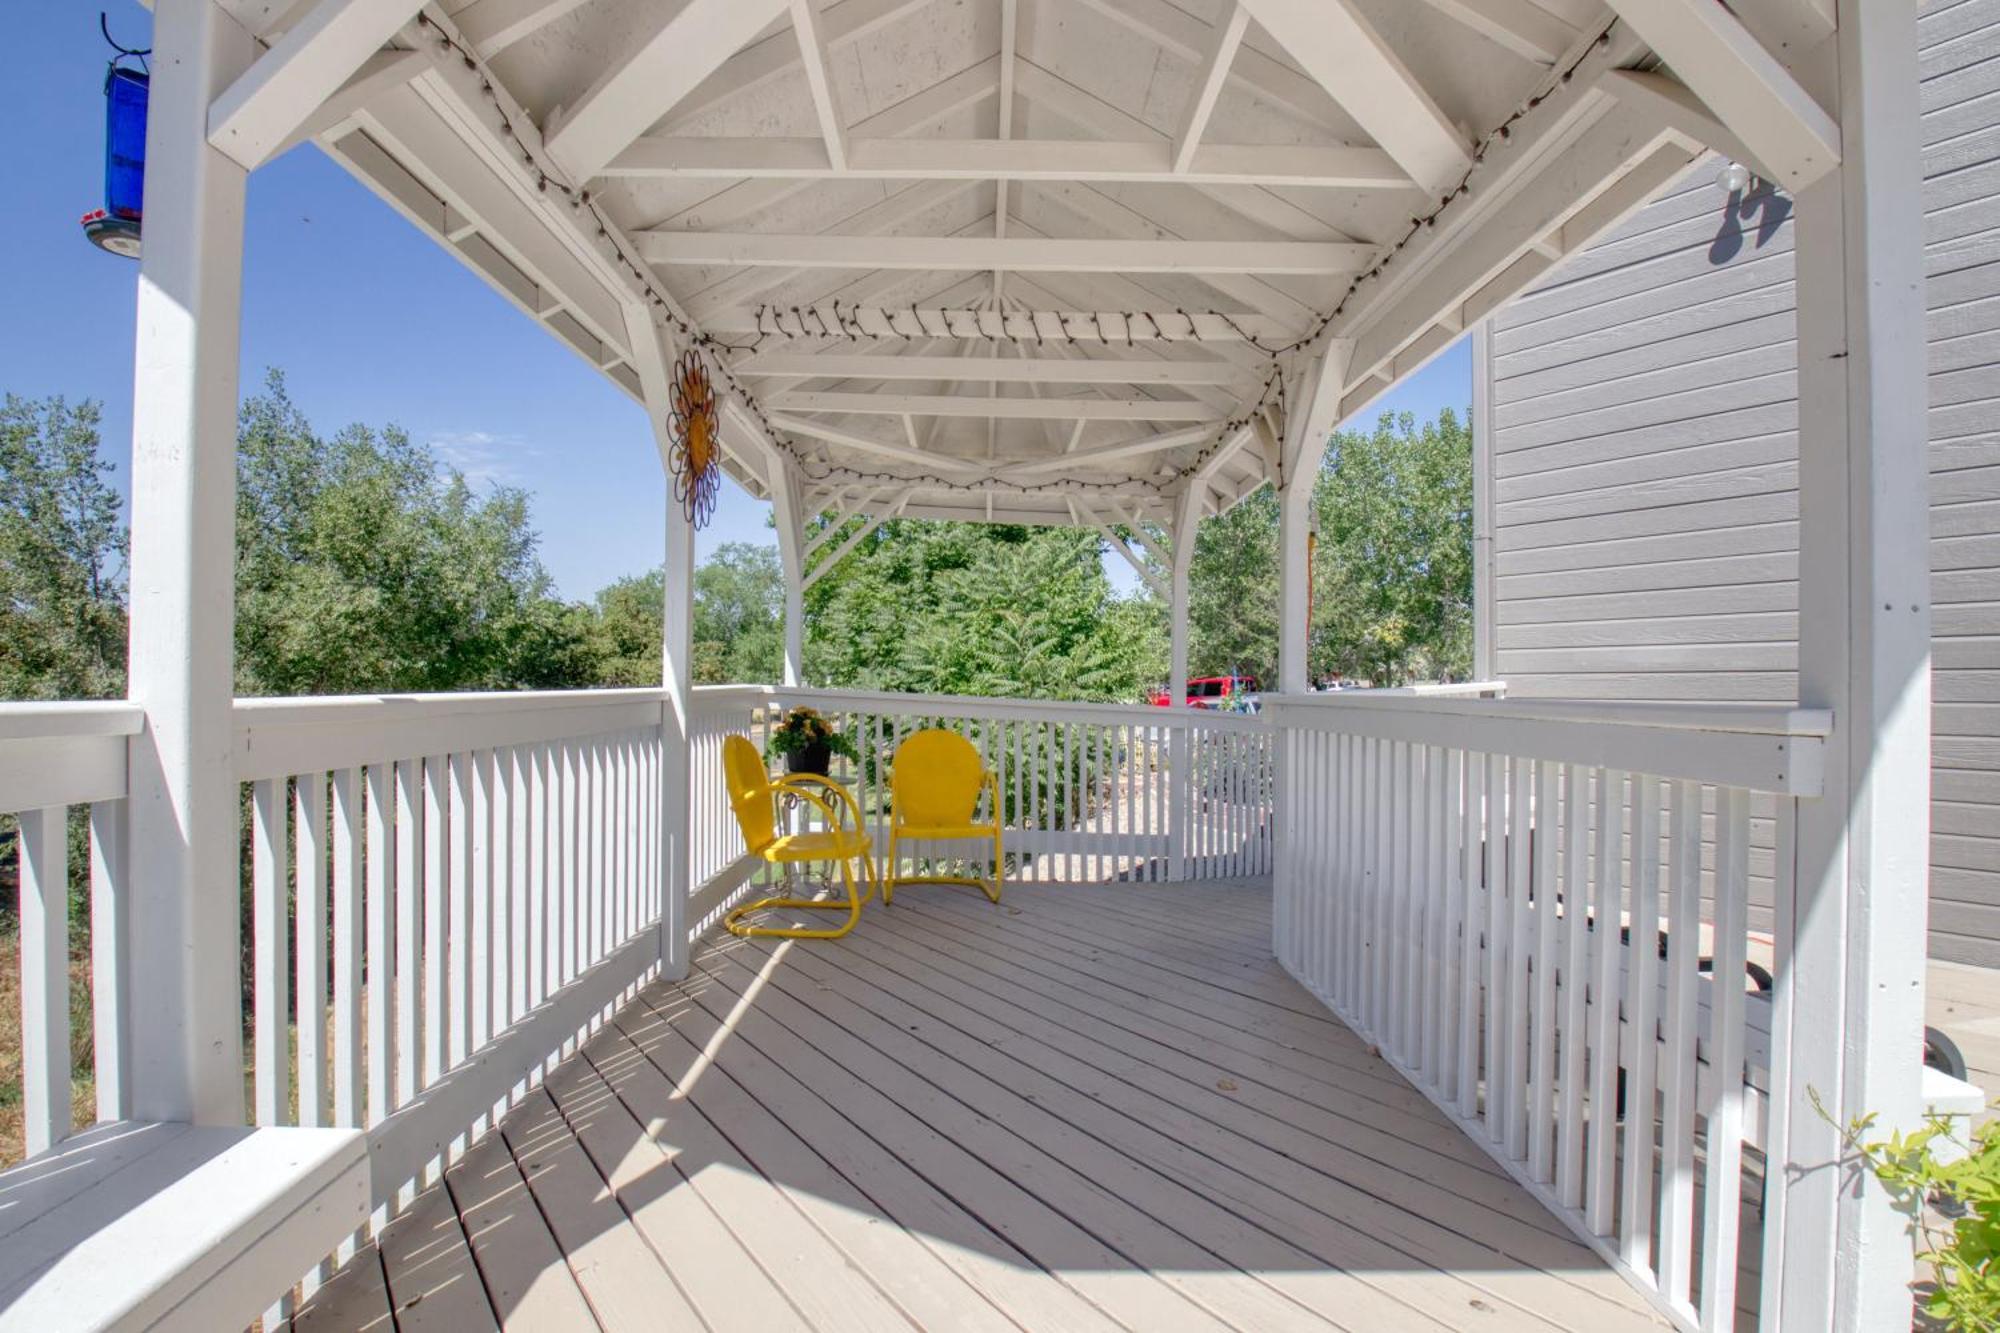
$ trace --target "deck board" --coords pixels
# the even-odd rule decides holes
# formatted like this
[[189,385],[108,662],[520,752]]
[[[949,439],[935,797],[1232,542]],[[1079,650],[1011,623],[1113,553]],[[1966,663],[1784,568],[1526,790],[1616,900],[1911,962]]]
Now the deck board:
[[590,1039],[390,1228],[358,1273],[342,1272],[308,1303],[299,1323],[321,1331],[397,1327],[737,1329],[1376,1329],[1610,1330],[1663,1327],[1645,1303],[1268,957],[1269,890],[1255,881],[1198,884],[1009,887],[1002,906],[946,888],[914,887],[841,941],[806,944],[724,938],[701,949],[685,982],[653,984]]

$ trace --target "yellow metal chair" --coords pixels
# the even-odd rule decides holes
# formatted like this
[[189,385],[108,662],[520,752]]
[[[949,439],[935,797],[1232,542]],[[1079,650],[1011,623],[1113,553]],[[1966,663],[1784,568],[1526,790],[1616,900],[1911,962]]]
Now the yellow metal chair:
[[[838,864],[846,891],[845,899],[810,899],[782,896],[768,897],[733,908],[725,917],[725,926],[735,935],[801,939],[832,939],[846,935],[858,921],[863,905],[880,879],[872,858],[872,842],[853,797],[842,785],[818,774],[792,774],[773,782],[751,741],[734,734],[724,741],[723,766],[731,805],[750,853],[769,864],[783,865],[823,861]],[[775,908],[846,912],[846,920],[831,928],[749,925],[743,919],[753,914]],[[824,815],[826,828],[803,833],[779,833],[775,802],[783,794],[806,801]],[[860,860],[868,892],[859,892],[851,863]]]
[[[893,757],[890,782],[892,803],[887,870],[882,879],[883,902],[889,904],[896,886],[905,883],[962,884],[980,888],[994,903],[1000,901],[1004,859],[1001,802],[995,773],[983,767],[978,751],[966,738],[947,730],[931,729],[915,732],[899,745]],[[992,839],[993,874],[991,880],[962,876],[899,876],[899,841],[906,839],[937,840],[971,838]],[[979,822],[977,814],[982,792],[989,797],[989,820]]]

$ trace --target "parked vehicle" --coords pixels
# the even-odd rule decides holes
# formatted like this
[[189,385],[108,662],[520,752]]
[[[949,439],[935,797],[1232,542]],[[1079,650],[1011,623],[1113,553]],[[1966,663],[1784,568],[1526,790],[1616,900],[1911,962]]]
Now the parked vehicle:
[[[1248,675],[1224,675],[1190,679],[1187,686],[1186,705],[1191,708],[1228,711],[1232,710],[1232,701],[1257,693],[1259,688],[1256,678]],[[1150,693],[1146,702],[1157,707],[1168,707],[1169,695],[1165,688],[1159,688]]]

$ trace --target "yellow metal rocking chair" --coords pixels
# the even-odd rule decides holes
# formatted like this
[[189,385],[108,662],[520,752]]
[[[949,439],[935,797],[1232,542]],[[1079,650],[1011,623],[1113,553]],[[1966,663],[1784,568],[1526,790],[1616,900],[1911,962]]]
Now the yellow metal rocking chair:
[[[962,884],[980,888],[993,903],[1001,900],[1000,880],[1005,871],[1000,797],[996,774],[983,766],[977,749],[964,737],[941,728],[914,732],[899,745],[893,757],[890,782],[892,809],[886,873],[882,879],[883,903],[888,905],[899,883]],[[964,876],[900,876],[899,842],[906,839],[955,840],[991,838],[993,867],[991,880]],[[989,821],[979,821],[976,817],[982,793],[989,797]]]
[[[751,741],[734,734],[724,741],[723,764],[730,801],[750,853],[773,866],[821,861],[838,864],[846,891],[845,899],[812,899],[782,896],[767,897],[734,908],[725,916],[724,926],[735,935],[799,939],[832,939],[846,935],[858,921],[863,906],[879,879],[872,857],[872,842],[853,797],[842,785],[818,774],[792,774],[773,782]],[[745,917],[776,908],[846,912],[845,920],[830,928],[745,924]],[[783,794],[808,802],[824,816],[826,828],[802,833],[778,833],[775,801]],[[850,862],[860,860],[868,892],[859,891]]]

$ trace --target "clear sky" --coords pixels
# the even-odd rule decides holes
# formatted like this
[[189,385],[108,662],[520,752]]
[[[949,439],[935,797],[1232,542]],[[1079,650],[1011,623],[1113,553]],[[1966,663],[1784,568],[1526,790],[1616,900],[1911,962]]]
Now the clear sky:
[[[530,492],[544,560],[565,597],[585,598],[613,579],[657,564],[663,538],[664,487],[648,423],[635,403],[308,145],[253,174],[249,188],[242,354],[243,388],[255,389],[269,367],[284,370],[293,399],[324,433],[352,422],[400,425],[479,485],[514,484]],[[103,406],[105,451],[117,464],[121,489],[129,453],[135,263],[103,253],[84,241],[77,219],[101,203],[105,47],[97,29],[97,8],[62,0],[11,0],[11,41],[0,53],[0,71],[15,111],[0,129],[0,161],[7,164],[0,218],[0,258],[10,299],[0,310],[0,393],[97,399]],[[1383,400],[1377,410],[1411,411],[1421,417],[1469,404],[1469,355],[1461,343]],[[728,482],[715,519],[698,537],[702,554],[729,540],[771,542],[767,507]],[[133,0],[104,0],[114,35],[127,45],[146,45],[151,16]],[[1119,562],[1107,565],[1122,587],[1134,582]]]

